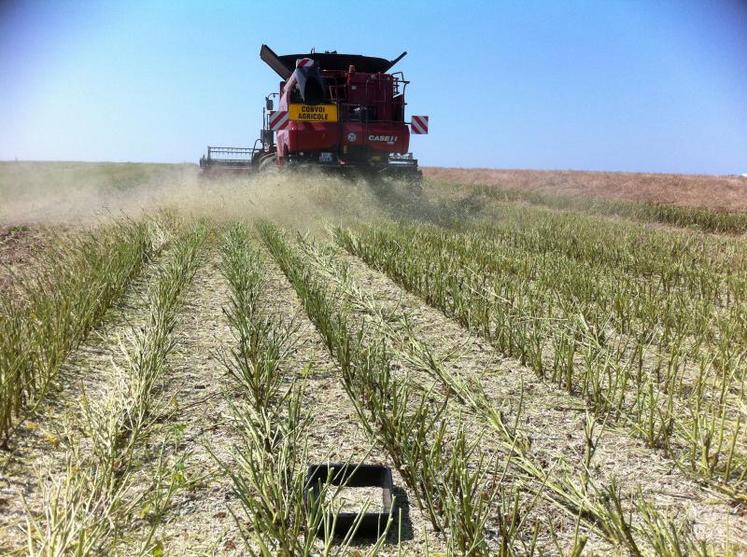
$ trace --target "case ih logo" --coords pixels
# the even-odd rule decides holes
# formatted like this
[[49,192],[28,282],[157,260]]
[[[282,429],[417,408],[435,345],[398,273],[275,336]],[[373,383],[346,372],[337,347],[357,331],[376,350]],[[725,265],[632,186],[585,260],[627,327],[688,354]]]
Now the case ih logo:
[[371,142],[381,142],[389,144],[393,144],[397,142],[398,136],[386,135],[372,135],[374,134],[368,136],[368,140]]

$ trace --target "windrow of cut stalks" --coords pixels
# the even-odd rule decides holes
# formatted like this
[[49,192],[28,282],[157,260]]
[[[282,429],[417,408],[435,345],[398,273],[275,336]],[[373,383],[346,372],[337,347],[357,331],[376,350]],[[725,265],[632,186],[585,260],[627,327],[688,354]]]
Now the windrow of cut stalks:
[[494,467],[481,452],[477,443],[469,440],[461,424],[449,424],[444,415],[445,403],[435,403],[429,393],[422,393],[411,385],[407,378],[393,374],[393,356],[386,338],[356,321],[340,301],[339,294],[288,239],[280,229],[265,223],[258,227],[266,245],[297,292],[306,312],[321,334],[330,352],[341,366],[343,384],[367,434],[387,452],[409,488],[414,499],[437,531],[446,532],[449,546],[454,552],[475,555],[490,554],[490,549],[486,540],[485,527],[499,490],[487,480]]
[[[408,376],[408,384],[426,393],[435,404],[442,404],[446,410],[444,418],[454,421],[464,420],[463,412],[492,432],[481,436],[481,442],[499,450],[503,460],[500,466],[499,495],[493,505],[493,514],[484,516],[490,526],[497,523],[498,551],[502,555],[543,553],[548,548],[537,545],[537,534],[546,529],[554,540],[557,536],[552,520],[532,525],[532,510],[542,498],[577,522],[570,554],[581,554],[588,540],[588,530],[592,530],[611,544],[622,547],[632,555],[641,555],[653,550],[661,554],[690,554],[715,555],[717,550],[700,542],[640,493],[623,500],[620,488],[614,479],[607,485],[601,485],[589,475],[598,439],[601,435],[599,424],[592,416],[587,416],[585,427],[586,444],[581,477],[574,477],[560,458],[550,469],[536,460],[525,437],[517,427],[521,412],[520,400],[515,424],[508,424],[501,412],[489,398],[478,378],[464,376],[436,355],[436,351],[413,333],[409,317],[403,309],[382,307],[372,295],[351,277],[350,268],[333,249],[300,238],[299,245],[309,263],[322,275],[325,282],[335,285],[337,298],[343,298],[356,311],[369,317],[367,323],[391,343],[392,354],[414,371],[423,372],[437,383],[429,385],[416,377]],[[474,465],[479,468],[487,463],[482,458]],[[631,520],[631,512],[637,513],[638,520]]]
[[106,312],[122,295],[132,280],[161,247],[167,234],[166,223],[160,219],[138,222],[125,221],[103,226],[89,232],[76,235],[71,240],[65,240],[24,278],[23,282],[0,299],[0,442],[6,443],[19,420],[44,398],[66,359],[103,317]]
[[[342,541],[333,536],[335,494],[329,480],[320,486],[318,494],[314,495],[306,479],[307,453],[304,440],[308,432],[310,413],[303,406],[303,385],[285,371],[295,349],[294,326],[282,317],[263,314],[259,302],[264,293],[264,264],[247,228],[242,225],[234,225],[223,235],[221,271],[229,284],[231,298],[225,312],[235,338],[234,348],[222,358],[226,371],[246,397],[232,407],[239,440],[230,462],[219,462],[231,479],[241,507],[241,513],[232,512],[250,555],[275,556],[349,555],[354,529]],[[376,555],[387,537],[385,530],[376,541],[366,549],[365,555]]]
[[149,527],[128,554],[151,555],[158,547],[154,534],[172,496],[179,487],[181,475],[173,473],[179,463],[169,462],[164,446],[157,453],[158,464],[147,485],[140,484],[134,476],[139,454],[158,415],[158,394],[168,368],[167,359],[176,342],[173,332],[176,319],[184,298],[184,293],[202,260],[200,254],[206,235],[206,228],[199,226],[175,240],[173,252],[158,270],[156,279],[147,293],[149,314],[144,327],[133,327],[122,344],[124,355],[122,366],[113,362],[103,395],[94,399],[83,396],[79,416],[67,425],[63,441],[66,452],[66,473],[42,481],[43,511],[40,517],[30,508],[28,514],[28,554],[33,555],[97,555],[112,554],[136,519],[147,518]]
[[459,322],[487,339],[501,351],[534,369],[541,376],[586,399],[598,413],[627,425],[651,446],[661,448],[689,471],[707,478],[737,498],[743,498],[747,471],[745,385],[747,333],[747,271],[743,240],[651,230],[583,215],[559,214],[537,208],[505,207],[499,213],[501,218],[469,229],[447,230],[435,226],[384,223],[337,231],[337,243]]

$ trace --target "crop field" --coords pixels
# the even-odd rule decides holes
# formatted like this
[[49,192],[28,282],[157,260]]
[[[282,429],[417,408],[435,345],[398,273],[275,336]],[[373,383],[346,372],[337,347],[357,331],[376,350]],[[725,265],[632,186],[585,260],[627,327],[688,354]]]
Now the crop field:
[[[514,184],[434,171],[419,191],[405,184],[350,182],[319,175],[284,174],[205,181],[190,166],[59,163],[1,163],[0,179],[0,555],[475,555],[747,555],[747,225],[747,184],[730,183],[714,204],[604,195],[583,183],[562,191]],[[307,480],[308,467],[328,463],[386,465],[393,474],[392,504],[376,536],[334,536],[338,512],[383,512],[382,489]]]

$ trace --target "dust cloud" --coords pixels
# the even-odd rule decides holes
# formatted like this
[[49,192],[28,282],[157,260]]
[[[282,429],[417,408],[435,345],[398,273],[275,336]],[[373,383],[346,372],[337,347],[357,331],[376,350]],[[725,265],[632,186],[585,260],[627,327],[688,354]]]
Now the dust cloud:
[[0,163],[0,226],[36,225],[88,225],[119,217],[135,218],[162,209],[174,210],[180,214],[197,218],[209,218],[214,221],[267,219],[300,229],[310,229],[322,222],[346,223],[352,220],[377,218],[386,214],[386,204],[374,187],[363,180],[354,181],[310,171],[286,173],[272,172],[258,176],[225,176],[213,178],[201,177],[195,165],[166,165],[91,163]]

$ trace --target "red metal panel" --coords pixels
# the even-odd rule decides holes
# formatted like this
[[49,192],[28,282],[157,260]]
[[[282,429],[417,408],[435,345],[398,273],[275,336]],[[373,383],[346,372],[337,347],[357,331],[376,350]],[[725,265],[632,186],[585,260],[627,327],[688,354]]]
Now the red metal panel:
[[288,146],[290,154],[307,151],[336,150],[339,142],[339,128],[337,123],[305,122],[290,122],[287,128],[290,133],[288,135]]

